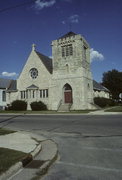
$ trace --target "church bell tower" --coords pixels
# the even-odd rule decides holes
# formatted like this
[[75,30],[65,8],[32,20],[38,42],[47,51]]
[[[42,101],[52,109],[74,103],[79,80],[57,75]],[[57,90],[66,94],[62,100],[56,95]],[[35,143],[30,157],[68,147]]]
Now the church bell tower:
[[[92,75],[90,69],[90,49],[89,45],[85,39],[80,35],[73,32],[68,32],[68,33],[56,40],[52,41],[52,46],[53,66],[53,73],[52,78],[54,86],[57,87],[57,91],[55,93],[55,98],[57,98],[60,105],[60,101],[65,104],[65,103],[69,103],[68,102],[72,104],[71,109],[89,109],[93,101],[93,86]],[[66,97],[66,92],[71,91],[71,95],[70,93],[68,98],[68,92]],[[67,101],[69,97],[70,101]]]

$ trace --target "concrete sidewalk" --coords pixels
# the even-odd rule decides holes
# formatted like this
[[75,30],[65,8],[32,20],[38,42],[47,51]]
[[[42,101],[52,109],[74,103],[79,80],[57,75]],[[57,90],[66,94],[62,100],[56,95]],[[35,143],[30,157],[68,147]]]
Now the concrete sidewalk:
[[[16,132],[9,134],[0,136],[0,147],[11,149],[24,152],[28,154],[23,161],[18,162],[18,163],[11,167],[8,171],[4,173],[0,176],[0,180],[4,180],[11,179],[13,178],[17,171],[21,169],[24,172],[24,170],[23,166],[27,166],[28,163],[33,162],[36,157],[38,157],[38,160],[43,161],[43,166],[38,167],[35,172],[36,173],[36,172],[38,169],[44,173],[54,160],[55,159],[56,159],[58,151],[57,149],[57,145],[51,140],[47,140],[45,137],[32,134],[24,132]],[[27,177],[26,178],[27,179],[33,176],[36,176],[36,174],[30,174],[29,169],[26,168],[26,173]],[[25,179],[25,175],[23,176],[24,173],[21,173],[19,177],[16,179]],[[27,174],[28,174],[30,175],[28,176]]]
[[[87,113],[91,115],[117,115],[118,114],[122,115],[122,112],[105,112],[106,108],[105,110],[101,109],[102,110],[98,110],[91,112]],[[110,109],[109,107],[108,109]]]

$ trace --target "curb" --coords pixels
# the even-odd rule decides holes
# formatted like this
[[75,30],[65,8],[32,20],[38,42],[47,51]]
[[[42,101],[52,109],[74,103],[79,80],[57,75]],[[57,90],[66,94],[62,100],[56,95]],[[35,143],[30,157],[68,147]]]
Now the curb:
[[53,164],[54,160],[55,162],[58,157],[58,150],[52,160],[49,161],[49,160],[44,163],[40,168],[40,169],[39,175],[41,176],[46,174],[49,168],[52,164]]
[[14,174],[20,169],[24,167],[33,160],[34,157],[40,152],[42,147],[41,144],[42,143],[38,144],[36,148],[29,154],[25,157],[19,162],[12,166],[5,172],[0,176],[0,180],[5,180]]
[[55,144],[57,149],[54,155],[51,160],[46,160],[43,165],[38,169],[40,170],[36,173],[35,180],[37,175],[38,176],[41,177],[46,174],[51,165],[58,159],[58,154],[59,154],[58,150],[58,146],[57,145],[53,140],[49,139],[50,140]]

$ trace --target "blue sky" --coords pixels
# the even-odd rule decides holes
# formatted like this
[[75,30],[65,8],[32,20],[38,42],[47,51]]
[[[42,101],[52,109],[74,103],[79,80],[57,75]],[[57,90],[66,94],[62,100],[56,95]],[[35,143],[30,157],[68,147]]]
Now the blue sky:
[[[36,45],[36,50],[48,56],[52,55],[51,45],[51,41],[56,39],[70,31],[70,30],[85,37],[90,45],[91,49],[91,67],[93,78],[99,82],[101,81],[103,72],[114,69],[117,69],[118,71],[122,71],[122,1],[120,0],[37,0],[33,1],[29,0],[7,0],[3,1],[0,1],[0,78],[11,78],[16,79],[20,73],[31,51],[31,46],[34,42]],[[27,2],[31,2],[24,5],[16,8],[11,8],[18,5],[20,5]],[[8,10],[3,10],[10,7],[12,7]]]

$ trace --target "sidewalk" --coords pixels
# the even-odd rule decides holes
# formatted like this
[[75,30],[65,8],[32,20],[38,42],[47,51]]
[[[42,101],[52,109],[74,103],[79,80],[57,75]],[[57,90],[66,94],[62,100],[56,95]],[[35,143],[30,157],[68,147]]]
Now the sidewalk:
[[[106,109],[100,109],[102,110],[98,110],[91,112],[90,112],[87,114],[94,115],[114,115],[121,114],[122,116],[122,112],[105,112]],[[109,107],[108,109],[110,109]]]
[[[7,172],[3,173],[0,177],[0,180],[14,179],[15,173],[16,175],[17,171],[21,169],[22,173],[18,174],[18,177],[15,177],[15,179],[19,180],[20,179],[25,179],[29,180],[33,177],[36,176],[36,172],[40,171],[40,173],[45,173],[47,169],[56,158],[58,153],[57,146],[52,140],[49,140],[45,139],[45,137],[27,133],[25,132],[16,132],[9,134],[0,136],[0,147],[17,150],[20,151],[27,153],[28,155],[24,160],[23,162],[19,162],[10,168]],[[28,163],[32,164],[35,160],[36,159],[41,162],[36,169],[35,167],[33,172],[31,168],[31,172],[33,173],[30,173],[30,169],[28,167],[27,169]],[[26,169],[24,168],[25,166],[26,168]],[[42,164],[43,161],[43,166]],[[26,170],[26,174],[25,172]]]

